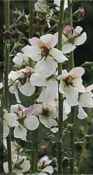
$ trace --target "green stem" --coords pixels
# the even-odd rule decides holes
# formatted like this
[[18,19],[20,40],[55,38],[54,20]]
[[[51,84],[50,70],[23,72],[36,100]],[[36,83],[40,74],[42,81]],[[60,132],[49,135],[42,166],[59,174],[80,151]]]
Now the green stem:
[[29,0],[29,37],[32,37],[33,35],[33,24],[34,10],[34,1],[33,0]]
[[[3,78],[4,84],[3,97],[4,95],[3,107],[7,109],[8,111],[9,109],[9,96],[8,85],[8,81],[9,65],[10,61],[8,60],[10,60],[9,56],[10,48],[10,41],[8,40],[6,40],[4,44],[4,76]],[[5,26],[7,31],[9,30],[10,20],[10,2],[11,1],[7,0],[8,1],[4,0],[4,16]],[[9,173],[13,172],[12,171],[12,166],[11,151],[11,141],[10,134],[7,138],[7,143],[8,159],[8,163]]]
[[[37,171],[37,167],[38,153],[38,130],[37,130],[33,132],[32,135],[32,143],[33,141],[32,145],[31,160],[31,173],[35,173]],[[33,26],[34,12],[34,0],[29,0],[29,37],[32,37],[33,35]]]
[[[75,125],[75,120],[77,113],[77,106],[73,107],[72,106],[71,113],[71,128],[70,132],[71,142],[70,141],[71,152],[70,167],[70,174],[73,175],[74,175],[74,160],[75,154],[74,143],[74,139]],[[69,69],[73,69],[71,68],[75,67],[74,54],[74,52],[71,52],[70,54],[69,65]],[[70,6],[70,13],[69,11],[70,15],[69,18],[70,16],[70,25],[73,26],[73,11],[72,10],[73,0],[70,0],[69,4]]]
[[[63,127],[63,97],[61,93],[60,95],[59,88],[59,82],[58,84],[58,104],[59,108],[58,113],[59,111],[59,119],[58,117],[59,122],[59,126],[58,141],[58,175],[62,175],[63,173],[62,165],[63,155],[62,147],[63,147],[62,139]],[[58,33],[58,49],[61,50],[62,50],[62,37],[63,27],[64,11],[64,0],[61,0],[60,5],[60,14],[59,18]],[[58,64],[58,75],[62,74],[62,64]]]

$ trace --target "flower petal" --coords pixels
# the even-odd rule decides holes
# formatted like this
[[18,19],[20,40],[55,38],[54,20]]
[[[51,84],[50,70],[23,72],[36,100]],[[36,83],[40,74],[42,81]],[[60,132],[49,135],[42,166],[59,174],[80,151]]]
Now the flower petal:
[[17,138],[21,139],[25,141],[26,141],[27,130],[21,125],[20,125],[16,127],[15,126],[14,133],[14,137]]
[[87,35],[86,32],[83,32],[81,35],[76,38],[75,37],[75,42],[74,42],[76,46],[78,46],[84,44],[87,39]]
[[27,80],[25,84],[23,85],[20,84],[18,87],[21,93],[26,96],[30,96],[34,94],[35,90],[35,87],[31,85],[30,81]]
[[76,46],[68,41],[69,42],[64,43],[62,47],[62,50],[64,54],[67,54],[75,50],[76,48]]
[[52,175],[54,171],[53,167],[52,166],[48,166],[46,167],[41,171],[44,172],[48,173]]
[[32,116],[28,116],[24,121],[24,125],[28,130],[32,131],[36,130],[39,126],[39,121],[37,117],[33,115]]
[[57,126],[57,124],[56,120],[51,117],[40,115],[39,114],[39,119],[42,124],[47,128],[51,128],[50,129],[53,127]]
[[78,116],[77,117],[82,120],[83,119],[87,118],[87,114],[79,104],[79,109]]
[[46,81],[45,76],[44,78],[42,74],[42,77],[40,73],[39,74],[37,73],[33,73],[31,76],[30,81],[32,86],[34,86],[41,87],[46,85]]
[[43,88],[41,93],[37,101],[45,103],[50,103],[48,102],[52,101],[57,98],[58,92],[58,85],[57,81],[53,79],[54,80],[50,80],[47,82],[47,86],[44,88]]
[[55,74],[57,66],[57,64],[49,55],[47,58],[40,61],[35,65],[35,72],[37,72],[41,74],[42,75],[47,78],[48,77],[54,74]]
[[78,94],[78,89],[71,86],[67,87],[65,87],[65,90],[64,95],[66,98],[67,102],[70,106],[74,106],[78,105],[78,98],[79,92]]
[[26,46],[22,49],[22,51],[24,54],[26,56],[30,58],[34,61],[39,61],[41,58],[41,49],[39,47],[31,46],[28,45]]
[[91,108],[93,108],[93,94],[90,92],[84,92],[86,93],[82,93],[80,96],[79,102],[82,107]]
[[68,60],[63,54],[63,52],[55,48],[51,48],[53,49],[50,49],[49,55],[53,57],[58,63],[62,63]]
[[79,78],[77,77],[82,77],[85,72],[84,68],[82,67],[76,67],[72,69],[69,73],[72,77]]
[[6,121],[4,119],[3,124],[3,138],[6,138],[9,134],[9,126],[8,126]]

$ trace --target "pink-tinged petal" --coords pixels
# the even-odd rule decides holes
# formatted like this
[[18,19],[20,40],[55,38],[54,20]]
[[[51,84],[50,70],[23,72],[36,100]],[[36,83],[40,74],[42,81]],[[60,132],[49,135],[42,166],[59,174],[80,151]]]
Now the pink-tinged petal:
[[62,63],[68,60],[66,56],[62,54],[64,53],[63,52],[55,48],[51,48],[53,49],[50,49],[49,55],[53,57],[58,63]]
[[42,47],[44,44],[39,38],[35,37],[31,38],[33,39],[29,39],[30,44],[33,46],[35,46]]
[[48,43],[48,47],[51,48],[55,47],[57,45],[58,41],[58,33],[55,33],[51,38],[51,39]]
[[53,36],[52,34],[45,34],[47,35],[42,35],[40,38],[40,39],[44,44],[48,46],[48,42],[49,44]]
[[82,120],[87,118],[87,114],[81,106],[79,104],[78,115],[77,117]]
[[72,69],[69,73],[69,75],[70,75],[74,78],[82,77],[85,72],[84,68],[82,67],[76,67]]
[[79,89],[77,90],[80,92],[85,92],[85,88],[83,84],[82,83],[82,79],[80,78],[75,78],[73,81],[73,86]]

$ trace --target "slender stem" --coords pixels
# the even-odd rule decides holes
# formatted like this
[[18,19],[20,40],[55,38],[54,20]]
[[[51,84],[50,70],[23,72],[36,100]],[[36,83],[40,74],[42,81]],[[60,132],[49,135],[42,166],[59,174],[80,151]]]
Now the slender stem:
[[[10,63],[9,59],[10,45],[10,41],[8,40],[6,40],[4,44],[4,79],[3,77],[4,85],[4,92],[3,90],[4,102],[3,107],[7,109],[8,111],[9,109],[9,96],[8,85],[8,81],[9,65],[9,61]],[[4,16],[5,26],[7,31],[9,30],[10,20],[10,0],[4,0]],[[13,172],[12,171],[12,166],[11,151],[11,141],[10,134],[7,138],[7,143],[8,159],[8,163],[9,173]]]
[[[58,175],[62,175],[63,173],[62,165],[63,155],[62,147],[63,147],[62,139],[63,125],[63,97],[61,93],[60,95],[59,88],[59,82],[58,85],[58,101],[59,111],[58,109],[59,113],[59,126],[58,141]],[[62,37],[63,27],[64,11],[64,0],[61,0],[60,5],[60,14],[59,18],[58,33],[58,49],[62,50]],[[62,74],[62,64],[58,64],[58,75]]]
[[[31,160],[31,172],[34,173],[37,171],[37,166],[38,152],[38,131],[37,130],[33,132],[35,133],[32,134],[32,143],[33,141],[32,145]],[[29,37],[32,37],[33,35],[33,26],[34,12],[34,0],[29,0],[29,17],[30,15],[29,22],[30,22],[29,25]]]
[[33,23],[34,9],[34,0],[29,0],[29,37],[32,37],[33,35]]
[[[72,107],[71,112],[71,126],[72,124],[71,129],[70,135],[71,139],[70,137],[71,140],[70,145],[71,149],[71,153],[70,166],[70,174],[73,175],[74,175],[74,155],[75,157],[74,153],[75,155],[74,144],[74,138],[75,124],[75,120],[77,113],[77,106],[73,106],[75,107]],[[70,54],[69,65],[69,69],[72,69],[75,65],[74,56],[74,52],[71,52]],[[70,12],[69,18],[70,16],[70,25],[73,26],[73,10],[72,12],[73,8],[72,10],[73,0],[70,0],[69,4],[70,6],[70,10],[69,14]]]

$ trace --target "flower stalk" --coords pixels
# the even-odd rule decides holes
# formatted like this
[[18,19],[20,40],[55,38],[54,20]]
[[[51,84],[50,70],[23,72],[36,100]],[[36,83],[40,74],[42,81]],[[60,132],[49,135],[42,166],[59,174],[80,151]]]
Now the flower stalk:
[[[4,96],[3,100],[4,98],[3,104],[3,108],[7,109],[8,111],[9,109],[9,98],[8,83],[8,77],[10,60],[9,56],[10,50],[10,42],[8,38],[5,42],[4,40],[4,75],[3,79],[4,83],[3,98]],[[5,0],[4,3],[4,14],[5,28],[7,32],[9,30],[10,20],[10,0],[5,1],[7,0]],[[8,165],[9,173],[13,172],[12,171],[12,166],[11,151],[11,141],[10,134],[7,138],[7,143],[8,159]]]
[[[63,173],[62,165],[63,155],[63,150],[62,152],[63,148],[62,138],[63,128],[63,97],[61,93],[60,95],[59,88],[59,82],[58,85],[58,104],[59,102],[58,107],[59,105],[58,113],[59,119],[58,117],[59,122],[59,126],[58,139],[58,175],[60,174],[62,175]],[[59,18],[58,33],[58,49],[61,50],[62,50],[62,37],[63,27],[64,11],[64,0],[61,0],[60,3],[60,11]],[[58,75],[62,74],[62,64],[59,63],[58,66]]]
[[[31,162],[30,160],[31,164],[31,173],[35,173],[37,170],[37,165],[38,151],[38,134],[37,129],[36,132],[35,130],[33,134],[32,132],[32,145],[31,158]],[[34,1],[33,0],[29,0],[29,37],[30,39],[33,35],[33,25],[34,11]]]
[[[70,166],[70,174],[73,175],[74,173],[74,156],[75,152],[74,151],[74,129],[75,125],[74,127],[75,123],[75,119],[77,114],[77,106],[73,106],[75,107],[72,107],[71,112],[71,126],[70,135],[71,139],[70,137],[71,140],[70,145],[71,149],[71,153]],[[73,11],[72,10],[73,0],[70,0],[69,3],[70,7],[69,12],[70,16],[69,14],[70,20],[69,18],[70,22],[70,25],[73,26]],[[69,69],[71,69],[75,67],[74,54],[73,50],[70,54],[69,65]]]

